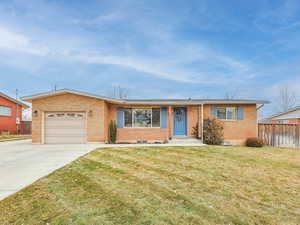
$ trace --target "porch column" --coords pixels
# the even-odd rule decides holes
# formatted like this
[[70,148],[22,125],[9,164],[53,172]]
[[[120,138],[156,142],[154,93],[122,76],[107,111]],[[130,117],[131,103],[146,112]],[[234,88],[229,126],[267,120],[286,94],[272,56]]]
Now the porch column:
[[203,140],[203,129],[204,111],[203,107],[204,109],[204,105],[203,103],[200,105],[198,105],[198,138],[201,138],[202,142]]
[[168,106],[168,125],[169,137],[172,137],[172,107],[170,106]]

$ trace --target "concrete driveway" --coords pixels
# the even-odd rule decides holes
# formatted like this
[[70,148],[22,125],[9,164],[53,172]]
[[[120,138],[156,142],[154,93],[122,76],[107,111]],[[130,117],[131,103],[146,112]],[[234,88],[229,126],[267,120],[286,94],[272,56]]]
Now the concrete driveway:
[[98,147],[104,146],[100,144],[80,144],[58,145],[59,144],[48,145],[32,144],[30,140],[21,140],[17,141],[0,142],[0,200],[16,192],[44,176],[59,168],[60,168],[79,157]]
[[38,144],[32,144],[30,140],[20,140],[16,141],[0,142],[0,200],[10,195],[31,184],[40,178],[47,175],[57,169],[62,167],[72,161],[96,148],[105,147],[127,147],[150,146],[203,146],[202,142],[192,143],[173,143],[161,145],[159,144],[117,144],[113,145],[96,143],[94,144],[48,144],[44,145]]

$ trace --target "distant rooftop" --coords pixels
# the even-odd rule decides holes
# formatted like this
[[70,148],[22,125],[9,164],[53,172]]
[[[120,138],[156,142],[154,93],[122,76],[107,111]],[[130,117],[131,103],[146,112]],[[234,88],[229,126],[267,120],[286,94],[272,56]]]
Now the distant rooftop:
[[285,112],[279,113],[274,115],[268,118],[271,119],[287,119],[300,118],[300,106],[296,106]]
[[13,102],[23,106],[25,108],[29,108],[29,106],[20,101],[5,94],[1,92],[0,91],[0,96],[1,96]]

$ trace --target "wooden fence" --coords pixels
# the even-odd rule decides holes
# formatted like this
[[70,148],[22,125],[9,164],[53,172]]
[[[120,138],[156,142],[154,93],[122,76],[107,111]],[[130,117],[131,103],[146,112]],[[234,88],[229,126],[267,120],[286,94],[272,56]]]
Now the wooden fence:
[[300,147],[300,124],[269,124],[263,123],[265,124],[258,124],[258,137],[263,139],[266,143],[266,145],[278,147]]
[[20,134],[24,134],[24,135],[28,134],[32,134],[31,133],[32,122],[30,121],[21,121],[20,132],[19,130]]

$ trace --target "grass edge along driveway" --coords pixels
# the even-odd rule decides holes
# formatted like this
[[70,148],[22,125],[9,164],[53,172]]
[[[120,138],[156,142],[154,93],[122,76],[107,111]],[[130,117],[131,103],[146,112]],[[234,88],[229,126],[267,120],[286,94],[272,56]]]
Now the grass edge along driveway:
[[16,140],[20,140],[27,139],[31,138],[31,135],[1,135],[0,138],[0,142],[9,141]]
[[60,224],[126,224],[130,225],[139,224],[248,224],[300,224],[300,150],[283,148],[261,148],[206,146],[202,147],[147,147],[125,148],[109,148],[97,149],[83,156],[64,167],[39,180],[26,188],[0,202],[0,224]]

